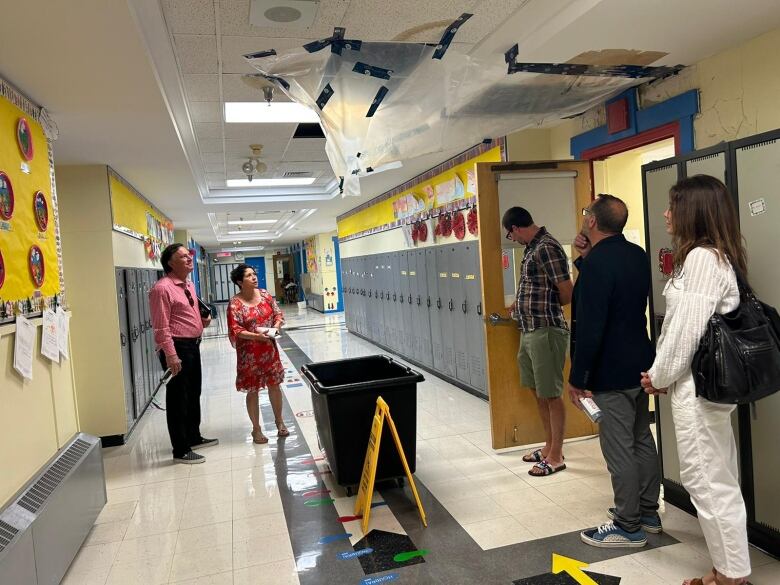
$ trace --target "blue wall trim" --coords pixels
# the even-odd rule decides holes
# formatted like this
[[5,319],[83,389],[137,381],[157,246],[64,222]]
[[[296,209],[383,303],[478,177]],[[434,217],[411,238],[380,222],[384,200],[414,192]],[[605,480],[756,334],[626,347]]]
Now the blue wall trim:
[[680,123],[681,144],[678,155],[694,151],[693,117],[699,112],[699,94],[697,89],[691,90],[645,109],[638,109],[635,88],[619,95],[611,101],[625,97],[629,98],[629,119],[632,127],[624,131],[610,135],[606,125],[572,137],[570,143],[570,151],[575,159],[580,159],[584,151],[618,141],[669,123],[676,121]]
[[342,294],[342,287],[341,264],[338,236],[333,236],[332,239],[334,245],[335,257],[335,263],[337,278],[337,295],[338,301],[336,309],[337,313],[344,310]]

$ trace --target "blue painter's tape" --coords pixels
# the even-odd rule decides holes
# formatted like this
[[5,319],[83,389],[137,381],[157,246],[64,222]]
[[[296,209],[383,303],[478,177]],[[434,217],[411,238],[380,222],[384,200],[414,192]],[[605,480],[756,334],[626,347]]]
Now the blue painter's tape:
[[322,110],[333,95],[334,91],[329,82],[323,89],[316,101],[318,107]]
[[399,574],[395,573],[391,573],[383,576],[377,577],[369,577],[365,578],[360,581],[360,585],[376,585],[393,581],[399,579]]
[[388,88],[386,86],[382,86],[378,91],[365,117],[373,117],[373,116],[385,97],[388,92]]
[[361,62],[356,62],[353,68],[353,72],[377,78],[388,80],[390,79],[391,69],[387,69],[371,65]]
[[434,59],[441,59],[446,52],[459,29],[465,22],[473,16],[471,13],[463,13],[460,17],[447,27],[432,57]]
[[373,548],[365,548],[354,551],[343,552],[338,554],[338,558],[342,560],[346,560],[355,558],[363,556],[369,554],[373,552]]
[[343,533],[345,534],[332,535],[323,537],[319,540],[319,544],[326,544],[338,541],[345,540],[349,539],[352,535],[351,533]]
[[274,56],[278,54],[274,48],[269,50],[263,51],[247,54],[243,56],[247,59],[255,59],[264,58],[270,56]]

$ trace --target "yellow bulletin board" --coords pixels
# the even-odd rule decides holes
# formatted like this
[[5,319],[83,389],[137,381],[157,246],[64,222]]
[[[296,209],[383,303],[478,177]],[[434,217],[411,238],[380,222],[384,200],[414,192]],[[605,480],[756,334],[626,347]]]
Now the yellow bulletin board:
[[[468,192],[468,181],[467,172],[473,171],[475,163],[484,162],[501,162],[501,147],[497,146],[467,161],[441,173],[393,197],[388,198],[341,220],[337,224],[339,238],[343,238],[381,226],[391,223],[396,220],[393,204],[397,200],[411,194],[420,199],[425,199],[425,193],[428,188],[435,190],[436,186],[451,180],[457,176],[462,182],[466,190],[466,198],[477,194]],[[441,206],[437,201],[435,207]]]
[[[0,296],[3,302],[23,300],[39,297],[51,297],[61,292],[60,265],[57,242],[56,199],[52,197],[52,169],[48,141],[43,129],[36,119],[36,113],[41,110],[0,79],[0,171],[4,171],[10,180],[13,192],[13,211],[10,219],[3,219],[0,214],[0,253],[3,259],[4,275]],[[25,118],[29,126],[33,149],[31,160],[25,159],[17,141],[17,130],[20,118]],[[37,246],[42,253],[44,270],[41,287],[35,287],[28,261],[32,246]],[[45,230],[39,229],[34,208],[35,195],[40,190],[45,200],[48,219]],[[21,109],[16,103],[27,106],[28,112]],[[8,193],[3,193],[5,201],[9,201]]]
[[[141,238],[151,237],[166,243],[172,243],[173,223],[115,172],[109,168],[109,185],[111,196],[112,215],[113,227],[119,231]],[[147,214],[149,214],[170,231],[170,237],[159,237],[160,234],[151,233],[147,220]]]

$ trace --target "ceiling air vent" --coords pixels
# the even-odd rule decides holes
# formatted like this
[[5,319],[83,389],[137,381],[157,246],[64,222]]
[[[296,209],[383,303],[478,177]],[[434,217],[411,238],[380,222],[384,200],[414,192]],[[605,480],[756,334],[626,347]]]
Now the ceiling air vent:
[[249,24],[253,26],[264,27],[274,27],[285,26],[299,28],[312,26],[318,10],[318,2],[314,0],[252,0],[250,5]]
[[283,178],[290,178],[311,177],[313,174],[309,171],[287,171],[283,173]]
[[27,490],[17,503],[21,507],[33,513],[37,513],[41,508],[47,499],[86,452],[90,446],[88,442],[78,439],[71,444],[57,459],[55,463]]

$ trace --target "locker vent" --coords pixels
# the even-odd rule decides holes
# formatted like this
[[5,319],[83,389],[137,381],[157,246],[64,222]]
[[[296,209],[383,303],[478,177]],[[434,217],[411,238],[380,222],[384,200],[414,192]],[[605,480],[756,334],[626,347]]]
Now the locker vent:
[[11,542],[18,532],[18,529],[7,523],[1,520],[0,521],[0,552],[2,552]]
[[32,513],[37,513],[45,503],[47,499],[60,484],[67,474],[79,461],[90,446],[89,442],[77,439],[57,459],[46,471],[24,494],[16,504]]
[[777,141],[775,139],[771,139],[771,140],[764,141],[749,145],[740,148],[740,150],[749,150],[759,148],[768,145],[773,144]]
[[710,159],[718,158],[718,157],[723,155],[723,153],[714,153],[712,154],[695,158],[687,162],[691,163]]
[[647,170],[648,173],[652,173],[662,171],[664,171],[675,166],[675,163],[673,163],[668,165]]
[[283,173],[283,177],[286,178],[309,177],[313,174],[309,171],[287,171]]

